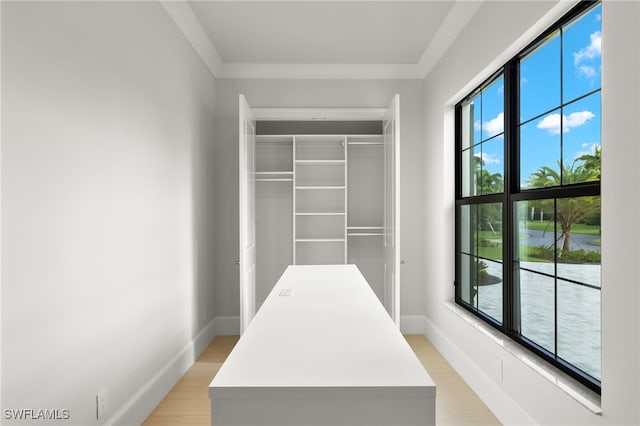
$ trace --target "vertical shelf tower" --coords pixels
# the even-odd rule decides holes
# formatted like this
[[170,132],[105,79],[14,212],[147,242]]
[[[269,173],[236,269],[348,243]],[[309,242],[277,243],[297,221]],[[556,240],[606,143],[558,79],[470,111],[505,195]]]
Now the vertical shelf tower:
[[344,136],[321,135],[306,135],[302,136],[294,136],[294,158],[293,235],[293,264],[343,264],[347,262],[347,238],[346,234],[347,218],[347,183],[346,140]]

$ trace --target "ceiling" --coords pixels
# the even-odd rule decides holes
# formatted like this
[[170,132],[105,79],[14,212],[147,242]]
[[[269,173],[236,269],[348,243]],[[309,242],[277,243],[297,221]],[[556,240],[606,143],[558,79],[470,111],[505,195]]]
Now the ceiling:
[[249,78],[423,78],[429,71],[474,14],[481,2],[467,0],[379,1],[315,1],[311,0],[265,1],[164,1],[163,5],[216,77]]

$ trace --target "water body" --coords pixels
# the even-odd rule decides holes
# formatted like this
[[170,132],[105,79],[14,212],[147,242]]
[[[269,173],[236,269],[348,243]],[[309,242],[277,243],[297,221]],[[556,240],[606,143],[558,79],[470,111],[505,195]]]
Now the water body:
[[[521,243],[536,247],[542,246],[549,247],[553,245],[554,241],[554,230],[546,231],[535,230],[522,227],[520,229]],[[571,233],[571,250],[583,249],[587,251],[593,251],[600,252],[600,245],[593,242],[601,237],[597,235],[581,234]],[[561,239],[558,242],[559,245],[563,244]]]

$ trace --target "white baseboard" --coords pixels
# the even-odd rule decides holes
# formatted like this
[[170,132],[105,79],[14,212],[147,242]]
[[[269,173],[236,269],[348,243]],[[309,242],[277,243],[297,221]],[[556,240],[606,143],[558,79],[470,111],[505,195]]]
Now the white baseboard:
[[108,425],[140,425],[162,400],[178,381],[194,363],[197,358],[216,336],[217,326],[217,318],[214,318],[194,337],[190,343],[173,357],[130,398],[103,424]]
[[426,317],[424,317],[424,335],[443,356],[446,360],[489,408],[503,424],[536,425],[537,423],[493,380],[488,375],[473,359],[468,353],[464,351]]

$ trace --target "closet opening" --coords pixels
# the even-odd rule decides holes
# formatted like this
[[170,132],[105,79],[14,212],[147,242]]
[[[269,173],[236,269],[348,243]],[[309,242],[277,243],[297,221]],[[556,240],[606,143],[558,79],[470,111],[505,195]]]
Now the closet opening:
[[[395,321],[399,323],[398,248],[398,188],[397,169],[399,148],[397,95],[388,109],[342,110],[326,120],[322,114],[315,114],[313,120],[305,109],[303,119],[296,115],[299,110],[282,110],[275,116],[270,109],[252,109],[241,95],[240,102],[240,232],[241,332],[246,327],[288,265],[355,264],[365,277],[374,292]],[[345,111],[360,114],[363,119],[343,118]],[[295,119],[285,119],[287,113],[292,113]]]

